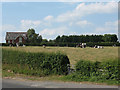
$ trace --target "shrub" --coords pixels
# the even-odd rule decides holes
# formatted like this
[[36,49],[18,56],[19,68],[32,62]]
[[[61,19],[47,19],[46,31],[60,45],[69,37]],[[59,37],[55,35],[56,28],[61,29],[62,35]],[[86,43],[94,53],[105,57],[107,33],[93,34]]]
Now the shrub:
[[58,52],[59,53],[34,53],[26,52],[16,51],[3,49],[3,54],[2,52],[3,58],[3,65],[6,64],[11,65],[15,68],[11,68],[14,72],[27,74],[34,75],[42,75],[40,74],[46,75],[53,74],[57,74],[62,75],[60,74],[66,75],[68,72],[68,68],[67,64],[70,64],[69,60],[67,56]]
[[98,61],[94,62],[83,60],[79,60],[81,61],[77,62],[76,67],[76,72],[78,72],[82,74],[83,75],[91,77],[96,76],[102,79],[106,79],[104,80],[110,79],[119,80],[118,76],[119,74],[118,70],[120,65],[119,64],[117,60],[111,60],[103,62],[96,62]]
[[110,79],[113,80],[111,79],[115,80],[119,80],[119,74],[120,76],[119,71],[120,68],[119,67],[120,65],[117,60],[112,61],[111,59],[108,63],[108,61],[106,62],[101,63],[101,67],[100,67],[102,70],[102,78],[105,79]]
[[118,63],[118,60],[110,60],[102,62],[96,62],[98,61],[94,62],[83,60],[81,60],[77,62],[76,65],[76,72],[62,78],[62,79],[66,80],[77,81],[85,81],[100,82],[107,82],[109,84],[119,84],[120,82],[119,83],[120,77],[119,79],[120,75],[119,71],[120,67],[120,63]]
[[77,62],[76,67],[76,72],[78,72],[82,74],[82,75],[89,76],[89,78],[92,74],[93,76],[99,74],[97,73],[98,71],[100,62],[96,62],[98,61],[94,62],[83,60],[81,60]]

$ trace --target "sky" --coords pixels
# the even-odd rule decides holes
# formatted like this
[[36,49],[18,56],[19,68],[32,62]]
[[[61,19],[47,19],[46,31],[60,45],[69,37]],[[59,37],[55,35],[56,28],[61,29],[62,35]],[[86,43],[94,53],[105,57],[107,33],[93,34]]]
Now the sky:
[[0,42],[5,42],[5,38],[6,32],[25,32],[29,29],[31,28],[35,29],[36,33],[39,33],[43,38],[50,39],[54,39],[59,35],[70,35],[93,34],[118,34],[118,3],[116,2],[98,2],[100,3],[92,2],[2,2],[2,26],[0,24],[0,28],[2,27],[2,35],[0,35],[1,38],[2,36],[2,40],[0,40]]

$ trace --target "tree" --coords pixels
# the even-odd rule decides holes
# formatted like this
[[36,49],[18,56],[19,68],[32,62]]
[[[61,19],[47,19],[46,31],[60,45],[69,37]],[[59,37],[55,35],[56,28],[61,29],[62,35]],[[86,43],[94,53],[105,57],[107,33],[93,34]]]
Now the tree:
[[35,33],[35,30],[33,29],[29,29],[27,32],[27,34],[28,38],[32,38]]
[[27,31],[28,43],[39,43],[39,40],[41,43],[42,39],[41,41],[42,37],[40,36],[38,35],[40,34],[36,34],[34,29],[30,29]]
[[113,34],[111,37],[111,42],[117,42],[118,39],[116,34]]
[[41,41],[45,43],[49,41],[47,39],[43,39],[43,40]]
[[40,34],[38,37],[38,43],[41,43],[42,41],[42,36]]
[[117,35],[113,34],[105,34],[103,38],[104,41],[107,42],[117,42],[118,38],[117,39]]
[[61,37],[59,36],[57,36],[55,40],[56,42],[60,42]]

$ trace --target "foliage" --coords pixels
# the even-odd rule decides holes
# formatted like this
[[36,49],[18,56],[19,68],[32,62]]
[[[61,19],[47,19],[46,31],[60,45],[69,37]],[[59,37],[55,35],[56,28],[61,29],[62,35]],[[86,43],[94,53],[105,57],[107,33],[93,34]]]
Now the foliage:
[[38,37],[38,43],[41,43],[42,41],[42,36],[40,34]]
[[35,53],[25,52],[10,50],[3,49],[2,53],[3,61],[2,60],[3,65],[6,64],[13,66],[11,67],[13,68],[9,68],[15,73],[19,73],[32,75],[36,75],[40,76],[54,74],[62,75],[62,74],[64,75],[68,73],[68,68],[67,64],[70,64],[69,60],[67,56],[58,52],[59,53]]
[[116,42],[118,40],[117,35],[113,34],[114,35],[108,34],[106,34],[103,36],[103,40],[106,42]]
[[29,29],[27,32],[27,42],[30,43],[40,43],[42,40],[42,36],[38,34],[36,34],[34,29]]
[[64,43],[62,42],[66,43],[64,42],[68,43],[72,42],[73,43],[78,43],[82,42],[80,43],[85,42],[83,43],[88,42],[117,42],[118,38],[117,39],[117,35],[113,34],[107,34],[103,35],[74,35],[66,36],[64,35],[60,37],[61,36],[56,37],[55,41],[57,42],[61,42]]
[[76,72],[65,77],[64,78],[64,79],[74,81],[85,81],[100,82],[108,82],[108,81],[115,84],[118,84],[120,79],[119,76],[120,78],[120,73],[118,72],[120,68],[120,62],[119,64],[117,60],[110,60],[102,62],[96,62],[98,61],[94,62],[84,60],[80,60],[80,61],[76,63]]
[[87,46],[92,47],[96,46],[94,45],[105,46],[112,46],[117,45],[115,46],[120,46],[120,43],[118,42],[89,42],[88,41]]
[[89,76],[89,77],[96,76],[101,79],[106,79],[104,80],[110,79],[119,80],[118,77],[118,73],[119,75],[118,70],[120,68],[118,68],[120,64],[119,64],[117,60],[111,60],[103,62],[93,62],[81,60],[82,61],[79,61],[76,65],[76,71],[82,74],[82,75]]

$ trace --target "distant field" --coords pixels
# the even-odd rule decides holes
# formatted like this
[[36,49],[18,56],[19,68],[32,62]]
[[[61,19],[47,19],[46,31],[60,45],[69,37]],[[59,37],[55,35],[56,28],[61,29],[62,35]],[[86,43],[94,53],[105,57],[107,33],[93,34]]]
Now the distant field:
[[57,52],[59,51],[65,54],[67,54],[67,55],[69,58],[71,64],[75,64],[77,61],[81,60],[85,60],[98,61],[113,60],[118,58],[118,47],[104,47],[104,49],[97,49],[88,47],[86,48],[82,48],[66,47],[47,47],[45,48],[36,46],[33,46],[29,47],[17,47],[19,48],[15,47],[3,47],[4,49],[8,49],[17,50],[29,52]]

